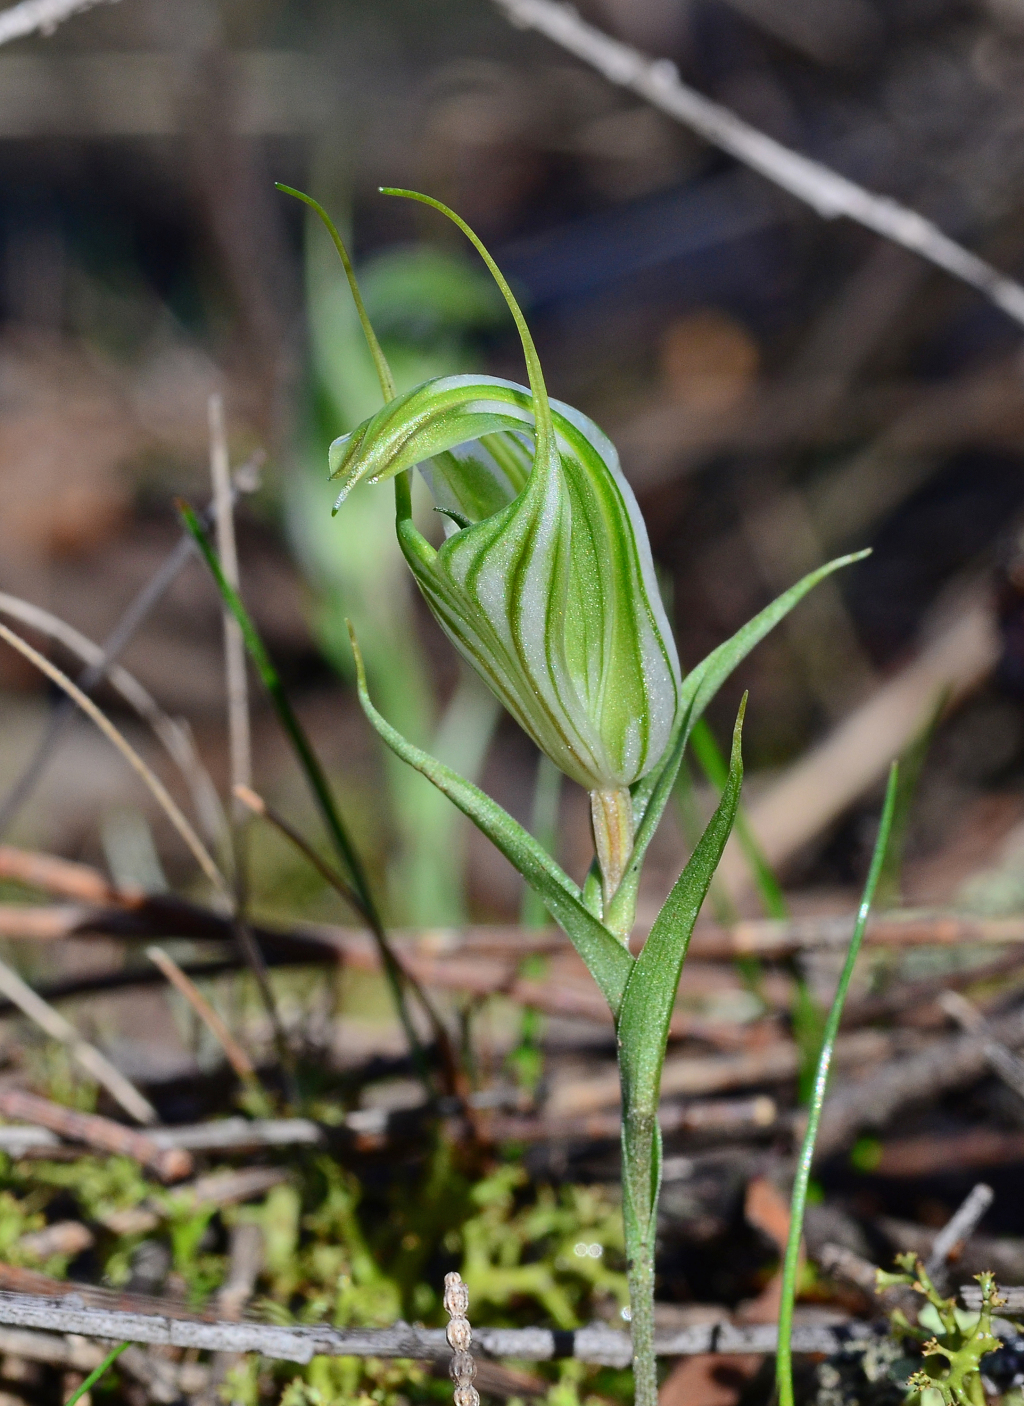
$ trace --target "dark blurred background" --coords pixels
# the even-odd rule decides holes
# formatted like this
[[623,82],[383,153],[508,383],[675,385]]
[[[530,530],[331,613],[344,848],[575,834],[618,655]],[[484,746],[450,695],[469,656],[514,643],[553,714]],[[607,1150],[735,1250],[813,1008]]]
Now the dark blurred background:
[[[515,917],[520,895],[513,872],[447,814],[436,822],[454,876],[431,888],[430,800],[387,767],[353,703],[339,623],[347,613],[373,642],[370,679],[385,711],[412,734],[457,758],[520,817],[529,816],[537,754],[473,689],[407,584],[391,544],[387,488],[331,521],[326,445],[377,405],[328,237],[273,181],[311,190],[347,232],[377,326],[404,382],[469,367],[524,379],[514,328],[461,238],[434,213],[377,194],[380,184],[411,186],[450,202],[486,240],[528,310],[553,393],[590,414],[614,437],[646,515],[685,663],[692,664],[804,572],[839,553],[870,546],[875,554],[822,588],[750,658],[713,708],[712,727],[725,737],[742,688],[752,689],[746,744],[752,824],[802,903],[844,903],[863,870],[885,765],[929,735],[911,830],[903,898],[1008,912],[1024,907],[1024,463],[1021,331],[973,291],[859,228],[820,218],[540,38],[511,28],[488,0],[120,0],[0,53],[0,588],[51,610],[100,640],[177,539],[174,495],[208,499],[207,397],[224,393],[233,462],[265,452],[261,489],[238,509],[243,589],[403,922]],[[1000,268],[1024,276],[1024,2],[1004,0],[585,0],[584,18],[680,68],[682,78],[772,136],[917,209]],[[80,722],[8,829],[10,839],[124,867],[149,833],[172,880],[189,879],[186,857],[105,743]],[[186,716],[219,782],[227,776],[220,610],[208,580],[193,562],[126,653],[124,661],[171,713]],[[0,788],[11,787],[30,755],[53,701],[21,660],[0,654]],[[323,916],[341,914],[274,839],[256,838],[256,894],[265,905]],[[313,815],[258,690],[253,695],[257,784],[301,821]],[[563,857],[578,876],[587,862],[586,799],[565,789]],[[685,852],[681,828],[668,823],[650,872],[651,895],[671,882]],[[756,910],[741,859],[724,870],[738,908]],[[469,845],[465,892],[457,848]]]

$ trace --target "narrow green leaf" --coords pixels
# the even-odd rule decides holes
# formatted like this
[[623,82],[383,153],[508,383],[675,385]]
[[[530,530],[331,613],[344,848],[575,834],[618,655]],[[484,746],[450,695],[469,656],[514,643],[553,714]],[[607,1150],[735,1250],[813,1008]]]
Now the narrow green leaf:
[[794,1406],[791,1343],[799,1254],[810,1174],[833,1051],[848,990],[882,869],[892,826],[898,788],[898,766],[894,763],[891,769],[877,838],[870,867],[846,960],[826,1023],[808,1113],[808,1122],[799,1157],[792,1195],[790,1227],[783,1267],[782,1291],[779,1316],[776,1379],[779,1406]]
[[305,774],[339,858],[347,872],[377,946],[385,976],[415,1063],[429,1092],[430,1083],[425,1054],[409,1010],[405,989],[407,985],[415,992],[435,1027],[443,1031],[428,1001],[401,966],[392,948],[364,868],[337,808],[327,777],[294,711],[276,669],[238,593],[225,578],[218,556],[192,508],[184,502],[178,505],[186,527],[195,540],[219,590],[222,599],[237,620],[248,651],[271,698],[275,711]]
[[[786,920],[789,914],[782,888],[749,823],[744,808],[741,804],[737,810],[734,826],[738,841],[755,881],[767,918]],[[727,783],[728,764],[706,720],[701,717],[693,727],[690,740],[694,756],[709,782],[721,793]]]
[[617,1023],[624,1105],[650,1113],[656,1112],[669,1026],[689,939],[733,825],[742,782],[741,731],[747,698],[743,699],[735,726],[728,779],[722,799],[682,874],[672,889],[629,976]]
[[[746,701],[744,697],[735,727],[729,779],[721,802],[657,918],[646,943],[629,976],[617,1023],[623,1114],[622,1125],[624,1218],[628,1259],[632,1266],[630,1281],[635,1320],[643,1339],[654,1331],[650,1319],[653,1294],[653,1265],[656,1213],[661,1177],[661,1138],[657,1108],[670,1019],[690,936],[731,830],[742,784],[741,730]],[[651,1282],[645,1285],[635,1266],[649,1268]]]
[[75,1406],[107,1372],[118,1358],[132,1343],[126,1341],[119,1344],[108,1355],[85,1379],[67,1402],[65,1406]]
[[361,655],[353,633],[352,640],[360,702],[370,724],[389,748],[433,783],[476,824],[542,899],[549,912],[569,936],[606,998],[613,1012],[617,1013],[634,960],[622,944],[582,905],[579,888],[532,835],[484,792],[405,739],[375,709],[369,697]]
[[683,680],[674,735],[661,764],[631,788],[637,827],[632,858],[606,919],[613,926],[620,926],[617,916],[634,910],[644,857],[673,790],[685,746],[693,727],[734,669],[813,587],[830,574],[869,555],[868,550],[838,558],[810,573],[779,597],[703,660]]
[[950,692],[948,686],[940,689],[930,703],[920,728],[899,757],[899,780],[890,838],[878,886],[877,901],[880,909],[897,908],[901,900],[903,866],[908,830],[922,774],[939,724],[946,710]]
[[368,913],[376,916],[376,908],[363,866],[336,806],[326,775],[292,707],[276,669],[240,597],[225,577],[218,557],[192,508],[184,502],[178,502],[184,524],[195,540],[216,584],[222,599],[237,620],[250,656],[270,696],[279,719],[297,755],[336,848]]

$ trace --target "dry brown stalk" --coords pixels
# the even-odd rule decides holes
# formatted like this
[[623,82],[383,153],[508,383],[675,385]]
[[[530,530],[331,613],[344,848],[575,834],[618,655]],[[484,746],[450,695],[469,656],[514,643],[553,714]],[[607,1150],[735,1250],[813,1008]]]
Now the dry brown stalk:
[[83,1143],[97,1150],[127,1156],[152,1170],[165,1181],[176,1181],[188,1176],[192,1169],[192,1155],[180,1148],[164,1148],[147,1136],[99,1115],[81,1113],[22,1090],[9,1089],[0,1091],[0,1115],[44,1127],[72,1141]]
[[22,1235],[17,1242],[17,1247],[20,1252],[28,1254],[43,1262],[55,1254],[72,1257],[93,1246],[95,1239],[93,1232],[81,1222],[70,1220],[48,1224],[43,1230]]
[[97,869],[48,854],[0,843],[0,879],[17,881],[29,887],[100,906],[114,904],[121,905],[144,897],[142,890],[131,891],[125,888],[117,888]]
[[83,1038],[78,1030],[36,992],[11,968],[0,960],[0,993],[4,996],[50,1038],[64,1045],[73,1059],[97,1081],[133,1119],[144,1124],[155,1123],[158,1119],[155,1109],[131,1082],[98,1049]]
[[876,1162],[873,1158],[871,1170],[877,1175],[904,1178],[936,1175],[951,1169],[964,1170],[1014,1164],[1024,1160],[1024,1132],[979,1127],[950,1136],[933,1135],[898,1139],[881,1143]]
[[221,1017],[198,989],[193,981],[169,955],[159,947],[148,946],[145,953],[175,988],[189,1003],[220,1044],[228,1061],[242,1082],[252,1082],[256,1077],[254,1066],[248,1055],[236,1040]]

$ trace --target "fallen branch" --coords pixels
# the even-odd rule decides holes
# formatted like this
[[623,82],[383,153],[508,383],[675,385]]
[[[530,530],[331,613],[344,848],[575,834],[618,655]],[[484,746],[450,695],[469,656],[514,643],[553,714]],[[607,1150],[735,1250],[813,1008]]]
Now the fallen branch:
[[0,46],[38,31],[48,37],[64,21],[98,3],[111,3],[113,0],[21,0],[21,3],[11,6],[0,12]]
[[[900,1109],[917,1101],[933,1099],[944,1091],[969,1085],[982,1076],[988,1066],[986,1051],[987,1038],[1012,1048],[1024,1043],[1024,1011],[989,1024],[989,1037],[963,1036],[940,1039],[918,1053],[889,1061],[882,1068],[855,1082],[834,1088],[825,1106],[818,1142],[818,1158],[849,1145],[862,1129],[884,1127]],[[1024,1134],[1006,1134],[1005,1136],[1024,1139]]]
[[845,216],[908,249],[978,290],[1018,324],[1024,324],[1024,287],[951,239],[920,214],[887,197],[877,196],[822,164],[789,149],[683,83],[674,62],[664,59],[654,60],[586,23],[572,6],[549,0],[494,0],[518,27],[535,29],[603,74],[611,82],[630,90],[806,204],[827,220]]
[[[323,1325],[285,1327],[259,1322],[208,1321],[198,1318],[90,1307],[74,1302],[71,1294],[57,1300],[0,1291],[0,1323],[81,1335],[108,1341],[126,1341],[195,1349],[259,1354],[268,1358],[307,1363],[316,1355],[445,1360],[452,1354],[443,1329],[427,1329],[400,1323],[381,1329],[341,1329]],[[482,1357],[528,1361],[546,1361],[565,1358],[623,1368],[632,1360],[632,1346],[627,1335],[597,1322],[576,1331],[542,1329],[474,1328],[473,1347]],[[777,1332],[772,1324],[743,1326],[717,1323],[692,1327],[656,1337],[656,1351],[664,1357],[699,1353],[774,1352]],[[852,1321],[834,1326],[797,1326],[793,1334],[793,1350],[806,1353],[832,1353],[856,1337],[869,1336],[868,1326]]]
[[24,1120],[66,1138],[105,1152],[128,1156],[154,1171],[161,1178],[169,1181],[180,1180],[192,1171],[192,1156],[183,1149],[162,1147],[150,1137],[99,1115],[82,1113],[21,1090],[9,1089],[0,1091],[0,1114],[7,1118]]
[[[0,904],[0,937],[34,936],[33,932],[20,932],[18,924],[37,925],[43,937],[53,939],[96,934],[139,939],[173,935],[231,940],[231,923],[209,909],[170,895],[156,895],[114,885],[97,869],[37,852],[0,844],[0,877],[79,902],[82,907]],[[695,931],[690,950],[691,957],[729,959],[743,954],[778,959],[809,948],[847,948],[855,914],[806,915],[788,920],[751,919],[726,927],[703,921]],[[572,956],[572,947],[560,930],[494,924],[442,930],[393,929],[392,936],[402,956],[433,963],[431,975],[439,978],[455,959],[472,955],[516,964],[528,953]],[[876,947],[1024,944],[1024,917],[985,918],[950,910],[903,909],[871,916],[864,941]],[[302,924],[290,930],[256,927],[260,942],[306,944],[312,957],[327,950],[368,971],[378,959],[374,945],[365,929],[325,924]],[[548,983],[525,983],[525,989],[541,988]],[[131,924],[117,914],[134,916]],[[636,931],[645,934],[642,921]]]
[[865,1159],[865,1169],[877,1175],[898,1178],[925,1177],[1018,1163],[1024,1160],[1024,1132],[978,1127],[952,1135],[925,1135],[885,1141]]

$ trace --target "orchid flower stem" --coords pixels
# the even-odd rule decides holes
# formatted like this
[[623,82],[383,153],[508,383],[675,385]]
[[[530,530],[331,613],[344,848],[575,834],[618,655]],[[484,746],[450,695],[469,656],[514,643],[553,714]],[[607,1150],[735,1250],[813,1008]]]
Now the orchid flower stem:
[[891,769],[877,839],[852,938],[833,1002],[826,1022],[809,1105],[807,1126],[798,1160],[792,1195],[789,1233],[783,1267],[782,1289],[778,1325],[776,1380],[779,1406],[794,1406],[791,1341],[802,1232],[810,1174],[833,1051],[846,998],[886,854],[897,797],[898,769],[895,762]]

